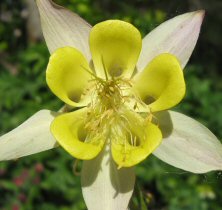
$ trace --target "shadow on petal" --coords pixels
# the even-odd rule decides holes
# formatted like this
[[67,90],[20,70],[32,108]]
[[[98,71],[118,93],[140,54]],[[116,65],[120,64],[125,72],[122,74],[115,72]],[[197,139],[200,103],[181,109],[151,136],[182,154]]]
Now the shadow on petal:
[[113,186],[113,187],[116,191],[115,197],[118,196],[119,193],[126,193],[132,191],[132,187],[134,187],[135,182],[134,167],[126,167],[119,169],[117,169],[117,166],[115,162],[111,158],[110,165],[110,172],[111,182]]
[[111,209],[119,209],[126,210],[133,192],[135,181],[135,174],[133,168],[124,168],[118,169],[117,166],[112,159],[108,144],[99,155],[95,158],[91,160],[85,161],[83,163],[81,178],[83,196],[87,206],[91,210],[103,210],[108,208]]
[[102,171],[101,166],[101,165],[103,158],[106,155],[103,153],[108,153],[103,149],[104,150],[100,152],[100,154],[93,159],[89,160],[85,160],[83,163],[82,172],[83,176],[81,176],[82,180],[82,187],[84,187],[91,186],[95,181],[97,177],[99,172]]
[[159,125],[159,127],[162,133],[163,138],[166,138],[170,136],[173,130],[173,125],[172,120],[168,111],[163,111],[161,112],[155,113],[155,117],[157,118],[157,122]]
[[[165,137],[163,140],[161,145],[155,150],[153,154],[161,160],[175,167],[191,172],[199,174],[222,169],[222,144],[212,132],[204,126],[195,120],[187,116],[177,112],[171,111],[166,112],[169,114],[171,119],[172,127],[169,126],[167,120],[163,120],[164,118],[159,118],[161,123],[163,124],[163,130]],[[170,133],[170,128],[173,128]]]
[[[55,118],[61,114],[62,113],[58,112],[50,111],[50,115],[54,118]],[[60,146],[58,142],[56,140],[54,146],[55,147],[56,147]],[[50,132],[51,132],[51,131],[50,130]]]

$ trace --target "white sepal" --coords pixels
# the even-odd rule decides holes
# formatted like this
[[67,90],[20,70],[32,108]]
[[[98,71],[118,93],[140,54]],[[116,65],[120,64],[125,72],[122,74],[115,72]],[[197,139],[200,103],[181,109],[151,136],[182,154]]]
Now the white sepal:
[[184,68],[188,61],[192,53],[197,41],[199,35],[200,29],[204,16],[204,10],[187,13],[177,16],[163,23],[153,30],[147,35],[143,38],[142,50],[138,61],[137,68],[139,72],[142,71],[153,58],[162,53],[171,53],[177,57],[181,64],[182,68]]
[[53,53],[56,49],[67,46],[76,48],[82,52],[89,61],[91,59],[91,55],[89,49],[88,38],[89,40],[89,33],[92,27],[88,23],[76,14],[56,4],[50,0],[37,0],[37,5],[39,10],[42,28],[43,34],[50,53]]
[[50,131],[50,124],[54,119],[57,113],[46,110],[41,110],[35,114],[18,127],[6,134],[0,137],[0,161],[7,160],[16,159],[25,156],[37,153],[54,148],[54,147],[58,146],[55,140]]
[[154,155],[163,161],[171,165],[181,169],[195,173],[204,173],[215,170],[222,170],[222,145],[213,133],[203,125],[191,118],[178,112],[170,111],[169,112],[165,111],[156,115],[160,124],[160,128],[163,133],[164,138],[161,145],[154,151]]
[[129,202],[133,192],[135,181],[135,177],[134,168],[125,168],[117,169],[117,166],[112,159],[110,151],[108,147],[102,151],[99,156],[92,160],[83,162],[83,166],[81,175],[82,189],[84,199],[87,206],[88,210],[124,210],[128,209]]

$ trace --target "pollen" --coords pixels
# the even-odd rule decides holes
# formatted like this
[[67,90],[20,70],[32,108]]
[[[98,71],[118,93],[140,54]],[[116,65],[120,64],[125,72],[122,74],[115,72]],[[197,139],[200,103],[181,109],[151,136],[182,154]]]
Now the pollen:
[[[139,147],[141,142],[145,140],[145,134],[143,131],[145,127],[145,123],[148,121],[152,122],[152,115],[150,114],[145,118],[140,116],[135,110],[135,106],[142,106],[142,100],[138,98],[135,94],[132,94],[132,82],[130,79],[118,78],[112,78],[108,80],[94,77],[91,81],[90,87],[91,91],[92,100],[88,106],[87,116],[85,120],[85,128],[88,132],[85,142],[99,144],[101,140],[106,142],[108,144],[114,143],[121,146],[122,150],[123,157],[122,162],[126,161],[129,155],[129,146],[134,147]],[[135,131],[132,121],[136,121],[139,126],[140,130],[139,132]],[[135,102],[134,107],[129,107],[128,104],[132,98]],[[128,113],[131,115],[135,115],[135,119],[132,120]],[[123,166],[119,165],[119,169]]]
[[[86,94],[91,95],[91,101],[88,105],[88,111],[85,120],[84,128],[87,132],[87,135],[85,139],[85,143],[91,143],[99,145],[103,141],[107,144],[112,144],[119,145],[122,149],[122,165],[130,157],[129,147],[140,147],[142,142],[145,140],[145,125],[152,122],[154,117],[150,109],[144,116],[139,111],[141,107],[148,107],[145,103],[133,90],[133,80],[120,77],[115,77],[108,75],[107,71],[104,66],[105,79],[100,78],[87,69],[83,67],[92,77],[86,90]],[[123,167],[120,164],[118,168]],[[137,129],[134,128],[136,125]]]

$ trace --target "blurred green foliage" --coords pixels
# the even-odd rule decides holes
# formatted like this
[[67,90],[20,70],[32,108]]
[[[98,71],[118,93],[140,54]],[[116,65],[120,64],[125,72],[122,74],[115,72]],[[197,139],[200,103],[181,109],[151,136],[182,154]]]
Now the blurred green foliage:
[[[213,5],[206,1],[180,1],[140,0],[132,1],[99,0],[95,1],[91,0],[57,0],[56,2],[69,8],[83,17],[92,24],[111,18],[120,19],[131,22],[138,27],[143,35],[168,18],[191,9],[206,8],[207,14],[199,42],[190,63],[186,68],[185,75],[187,86],[187,94],[183,102],[176,109],[193,117],[207,126],[221,139],[222,135],[222,77],[220,72],[221,62],[220,54],[222,49],[221,32],[220,24],[222,19],[222,12],[216,13],[222,6],[221,2],[215,0]],[[40,109],[58,110],[62,104],[49,90],[45,81],[45,69],[48,61],[49,53],[44,43],[40,42],[30,43],[26,26],[27,19],[24,19],[25,1],[4,0],[0,2],[0,134],[3,134],[18,125],[34,113]],[[74,159],[60,148],[52,151],[48,151],[18,160],[0,163],[0,210],[7,210],[38,210],[66,210],[70,209],[77,210],[86,210],[81,193],[80,177],[73,174]],[[149,157],[146,161],[136,167],[137,177],[137,182],[130,210],[220,210],[222,205],[222,172],[215,172],[203,175],[195,175],[170,166],[153,157]]]

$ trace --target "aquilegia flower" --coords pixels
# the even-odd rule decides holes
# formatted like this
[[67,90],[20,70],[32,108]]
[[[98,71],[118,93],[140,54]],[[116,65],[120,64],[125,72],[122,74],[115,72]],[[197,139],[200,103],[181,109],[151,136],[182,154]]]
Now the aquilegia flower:
[[51,131],[61,146],[63,146],[70,154],[79,159],[86,160],[95,158],[106,144],[111,150],[112,156],[119,168],[124,167],[131,167],[147,157],[160,143],[162,139],[161,130],[154,124],[152,119],[155,113],[171,107],[178,103],[183,98],[185,91],[185,85],[182,70],[178,61],[172,54],[161,54],[156,57],[143,69],[141,73],[136,73],[132,76],[135,70],[142,43],[139,31],[135,27],[128,23],[117,20],[109,20],[98,24],[93,27],[90,34],[90,47],[92,55],[92,66],[91,69],[86,59],[79,50],[69,47],[59,48],[51,56],[46,73],[47,82],[52,91],[62,100],[67,104],[74,107],[87,107],[58,116],[51,124]]
[[55,95],[67,105],[58,113],[43,110],[37,113],[19,127],[0,138],[0,160],[7,160],[17,158],[52,148],[60,145],[75,158],[84,160],[81,177],[82,183],[83,195],[89,210],[126,210],[133,191],[135,179],[133,167],[152,153],[162,160],[176,167],[196,173],[200,173],[222,169],[222,146],[215,136],[206,128],[194,120],[179,113],[171,111],[164,111],[179,103],[185,95],[185,85],[182,68],[186,65],[196,43],[204,15],[204,11],[191,12],[174,18],[162,24],[149,34],[142,40],[139,32],[132,24],[118,20],[110,20],[99,23],[92,27],[78,16],[48,0],[37,0],[45,39],[51,54],[46,73],[47,84]]

